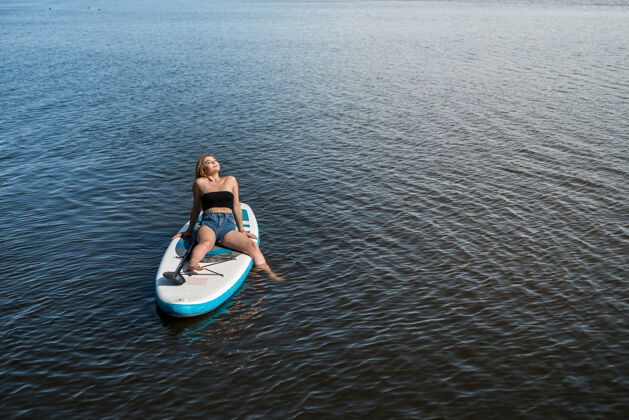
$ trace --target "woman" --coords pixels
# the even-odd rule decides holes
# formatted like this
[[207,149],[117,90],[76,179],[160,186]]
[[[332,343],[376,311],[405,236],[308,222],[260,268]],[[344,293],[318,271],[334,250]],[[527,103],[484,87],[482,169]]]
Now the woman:
[[203,209],[203,215],[200,228],[197,233],[197,243],[191,254],[188,270],[192,274],[203,269],[199,263],[215,244],[247,254],[253,259],[255,268],[267,271],[272,278],[279,279],[271,270],[259,248],[251,239],[258,239],[255,235],[244,231],[242,219],[242,212],[239,201],[238,184],[234,176],[219,177],[220,165],[212,155],[206,154],[197,161],[195,172],[196,178],[193,187],[194,203],[190,215],[190,221],[188,230],[177,234],[172,238],[190,236],[193,232],[201,209]]

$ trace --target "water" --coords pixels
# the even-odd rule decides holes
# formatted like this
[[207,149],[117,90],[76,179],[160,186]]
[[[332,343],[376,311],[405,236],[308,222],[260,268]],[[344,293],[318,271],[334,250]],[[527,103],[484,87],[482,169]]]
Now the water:
[[[41,1],[0,3],[0,257],[4,274],[0,343],[1,405],[9,417],[127,417],[298,418],[338,416],[388,418],[622,417],[629,408],[629,189],[629,43],[629,6],[623,2],[403,2]],[[261,226],[262,251],[285,283],[252,273],[239,293],[215,314],[177,322],[160,316],[155,307],[153,277],[170,237],[189,215],[194,161],[204,152],[216,154],[224,171],[239,179],[242,201],[252,205]]]

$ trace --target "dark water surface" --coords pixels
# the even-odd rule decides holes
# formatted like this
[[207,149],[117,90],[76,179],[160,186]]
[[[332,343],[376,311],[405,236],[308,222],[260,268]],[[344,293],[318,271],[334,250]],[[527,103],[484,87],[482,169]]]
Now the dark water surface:
[[[474,418],[621,418],[629,409],[629,8],[624,2],[464,2],[38,1],[1,1],[0,6],[0,257],[3,274],[0,350],[0,404],[10,417],[290,418],[295,417]],[[238,177],[242,200],[253,207],[261,226],[262,249],[285,283],[255,273],[221,312],[177,322],[160,317],[154,303],[154,275],[170,237],[189,215],[194,162],[204,151],[216,154],[225,173]]]

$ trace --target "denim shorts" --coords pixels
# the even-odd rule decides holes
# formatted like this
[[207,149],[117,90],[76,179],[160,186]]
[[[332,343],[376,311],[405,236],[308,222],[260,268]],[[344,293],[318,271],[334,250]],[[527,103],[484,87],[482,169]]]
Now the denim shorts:
[[216,236],[216,243],[220,244],[226,234],[233,230],[237,230],[234,218],[233,213],[217,212],[210,212],[204,211],[202,217],[201,226],[206,226],[213,230]]

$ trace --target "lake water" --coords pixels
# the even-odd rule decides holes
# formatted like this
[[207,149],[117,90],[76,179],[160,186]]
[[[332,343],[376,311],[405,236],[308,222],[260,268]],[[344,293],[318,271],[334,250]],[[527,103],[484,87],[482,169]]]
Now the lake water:
[[[0,259],[4,273],[0,338],[0,404],[8,417],[148,418],[515,418],[622,418],[629,408],[629,4],[618,1],[425,2],[421,1],[101,1],[0,1]],[[155,310],[154,277],[169,239],[188,218],[195,160],[208,151],[222,163],[222,174],[238,177],[242,201],[253,207],[261,227],[261,249],[285,283],[253,273],[231,301],[217,312],[189,320],[170,320]]]

